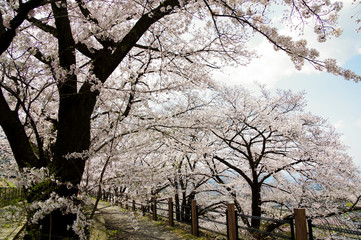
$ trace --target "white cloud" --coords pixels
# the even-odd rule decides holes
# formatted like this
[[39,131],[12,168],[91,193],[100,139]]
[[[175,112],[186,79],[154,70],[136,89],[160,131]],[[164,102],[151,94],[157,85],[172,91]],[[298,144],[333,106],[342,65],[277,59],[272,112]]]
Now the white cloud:
[[315,68],[306,62],[301,71],[297,70],[296,69],[289,56],[285,53],[281,51],[275,51],[272,45],[265,38],[255,49],[260,57],[252,60],[250,64],[233,68],[230,67],[223,69],[223,73],[217,73],[214,75],[216,79],[231,85],[236,84],[241,84],[253,88],[255,87],[255,82],[266,85],[266,86],[271,88],[275,86],[277,82],[283,79],[291,78],[298,74],[304,74],[308,75],[313,74],[320,74],[320,72],[314,69]]
[[345,128],[346,126],[343,120],[340,120],[334,123],[333,124],[334,127],[338,130]]
[[253,83],[256,81],[263,84],[270,85],[274,85],[279,79],[290,76],[296,71],[292,63],[286,54],[279,52],[274,51],[271,45],[265,40],[257,47],[257,51],[261,56],[260,58],[256,58],[251,61],[251,63],[246,66],[241,66],[234,68],[225,68],[223,74],[215,74],[216,78],[226,82],[230,84],[241,84],[248,85]]

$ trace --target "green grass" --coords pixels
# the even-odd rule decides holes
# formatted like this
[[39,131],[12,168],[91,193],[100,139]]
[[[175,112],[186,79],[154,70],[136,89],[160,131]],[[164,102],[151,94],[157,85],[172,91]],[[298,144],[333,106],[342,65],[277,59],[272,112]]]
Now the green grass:
[[107,229],[106,232],[106,239],[110,240],[115,239],[113,240],[118,239],[118,236],[122,234],[122,231],[118,229],[113,229],[115,230],[109,229]]
[[[190,226],[186,224],[175,221],[174,222],[175,226],[173,227],[169,226],[168,223],[168,218],[163,218],[165,217],[158,216],[158,221],[155,222],[157,225],[175,233],[181,237],[187,240],[212,240],[217,239],[221,240],[222,239],[226,239],[224,236],[218,235],[214,233],[209,232],[202,229],[199,229],[199,235],[201,236],[195,236],[190,233]],[[150,218],[145,217],[148,219]]]

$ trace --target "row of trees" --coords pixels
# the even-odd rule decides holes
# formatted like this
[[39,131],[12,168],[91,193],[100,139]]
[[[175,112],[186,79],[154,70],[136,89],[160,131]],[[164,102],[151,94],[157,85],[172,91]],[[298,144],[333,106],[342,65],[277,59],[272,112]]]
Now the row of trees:
[[[113,189],[122,186],[125,193],[133,199],[148,200],[152,197],[173,197],[181,219],[188,221],[187,208],[194,198],[202,205],[202,213],[206,214],[208,210],[224,206],[227,201],[235,202],[238,212],[249,215],[288,218],[292,215],[293,208],[304,207],[308,209],[308,214],[314,218],[325,218],[353,211],[360,210],[360,172],[345,151],[345,147],[340,141],[340,136],[326,120],[305,111],[304,93],[293,93],[289,91],[279,91],[273,94],[262,88],[257,97],[240,87],[212,90],[199,90],[180,98],[179,93],[173,97],[172,103],[168,102],[165,109],[158,109],[158,116],[164,116],[146,127],[132,136],[132,147],[127,146],[126,155],[123,151],[113,159],[103,179],[106,190],[115,193]],[[90,174],[99,171],[99,159],[90,159]],[[243,219],[245,225],[255,228],[261,228],[259,219],[248,220]],[[267,231],[274,230],[274,225],[262,226]],[[93,184],[100,177],[93,175]],[[141,148],[134,148],[136,142]],[[202,99],[196,96],[203,95]]]
[[[0,125],[6,137],[7,144],[0,143],[5,152],[11,151],[23,178],[22,184],[27,188],[27,199],[30,206],[26,238],[47,239],[51,236],[68,237],[85,237],[86,223],[77,196],[82,178],[86,187],[96,175],[97,190],[101,190],[109,169],[116,169],[111,180],[126,186],[144,184],[145,175],[153,185],[148,188],[154,193],[171,185],[181,196],[192,187],[192,199],[200,187],[214,191],[209,178],[226,188],[215,189],[221,193],[228,192],[236,202],[240,185],[234,183],[242,180],[255,201],[251,208],[252,214],[261,214],[261,208],[268,200],[262,197],[263,186],[267,185],[270,192],[279,189],[285,194],[296,180],[306,187],[300,192],[307,192],[312,184],[312,171],[299,171],[300,166],[310,167],[317,164],[319,151],[327,153],[322,128],[318,130],[313,127],[323,122],[319,118],[294,116],[297,127],[288,133],[281,120],[293,112],[285,106],[276,107],[279,116],[266,106],[269,99],[258,103],[242,90],[239,94],[245,107],[231,99],[232,93],[215,97],[209,90],[191,90],[212,85],[211,71],[226,62],[246,64],[254,54],[246,48],[246,43],[252,41],[254,34],[268,39],[276,48],[288,54],[298,69],[307,61],[317,68],[358,81],[358,76],[337,66],[333,60],[320,61],[317,50],[308,48],[305,40],[296,40],[278,33],[276,24],[271,21],[273,7],[279,3],[275,1],[199,1],[177,0],[151,1],[52,0],[2,1],[0,7],[0,66],[1,70],[0,91]],[[285,13],[285,22],[296,17],[297,23],[314,25],[320,42],[340,32],[334,27],[341,3],[326,1],[285,1],[280,4]],[[298,175],[294,180],[284,175],[284,171],[295,171]],[[183,169],[194,174],[193,178],[184,178]],[[330,165],[342,162],[338,154]],[[299,150],[298,145],[309,138],[309,142]],[[171,172],[175,172],[165,183],[163,178]],[[262,110],[260,118],[251,111]],[[284,176],[284,185],[275,187]],[[325,149],[315,148],[323,142]],[[198,169],[210,169],[204,173]],[[170,151],[173,155],[161,154]],[[258,227],[257,221],[250,224]],[[236,122],[237,117],[244,123]]]

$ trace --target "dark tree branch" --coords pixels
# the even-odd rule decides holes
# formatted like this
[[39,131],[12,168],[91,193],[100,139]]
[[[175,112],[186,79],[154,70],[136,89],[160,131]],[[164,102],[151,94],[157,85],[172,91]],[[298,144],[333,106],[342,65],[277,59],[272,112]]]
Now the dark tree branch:
[[56,38],[58,38],[58,33],[56,28],[45,23],[33,17],[29,18],[28,17],[28,21],[32,23],[32,24],[45,32],[46,32],[52,35]]
[[0,120],[0,124],[5,133],[7,137],[16,161],[18,165],[20,170],[26,167],[36,167],[40,168],[43,163],[39,161],[39,160],[34,153],[28,137],[25,132],[24,126],[22,124],[17,113],[17,112],[11,110],[9,106],[4,97],[4,96],[2,91],[0,87],[0,109],[1,115]]
[[253,184],[253,183],[251,179],[240,169],[231,164],[227,161],[224,159],[217,156],[214,156],[214,158],[222,163],[228,167],[232,169],[242,176],[252,188]]
[[94,62],[94,73],[100,81],[105,82],[110,75],[119,64],[133,47],[149,28],[153,24],[172,12],[174,7],[179,7],[179,1],[175,0],[165,0],[156,8],[150,12],[144,15],[138,20],[134,26],[125,36],[121,41],[117,42],[114,46],[115,48],[113,52],[108,50],[104,50],[99,52]]
[[15,37],[17,28],[19,27],[28,16],[28,13],[32,10],[36,8],[44,5],[48,3],[50,1],[46,0],[31,0],[24,3],[20,3],[19,7],[17,10],[17,14],[10,22],[10,28],[6,28],[3,24],[3,19],[1,13],[0,14],[0,55],[9,47],[14,37]]

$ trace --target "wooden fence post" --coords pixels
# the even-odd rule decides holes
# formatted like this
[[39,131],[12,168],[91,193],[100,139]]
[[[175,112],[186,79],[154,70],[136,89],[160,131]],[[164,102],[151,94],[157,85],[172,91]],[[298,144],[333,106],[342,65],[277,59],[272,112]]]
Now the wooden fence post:
[[174,226],[174,222],[173,209],[173,202],[171,197],[169,198],[168,199],[168,212],[169,226]]
[[238,239],[237,226],[237,220],[234,203],[229,203],[227,206],[227,234],[228,240],[236,240]]
[[294,209],[295,228],[296,232],[296,240],[307,240],[307,231],[306,220],[306,216],[305,209]]
[[153,202],[152,206],[153,214],[153,220],[156,221],[157,221],[157,217],[156,204],[156,199],[157,198],[153,197],[153,201],[151,202]]
[[197,207],[196,200],[192,200],[191,205],[191,223],[192,221],[191,227],[192,235],[197,236],[199,235],[198,226],[198,220]]
[[313,236],[312,223],[312,219],[308,219],[307,221],[308,225],[308,232],[309,240],[314,240]]
[[128,209],[128,196],[126,193],[125,205],[125,209],[129,210]]
[[145,216],[145,208],[143,204],[141,206],[142,216]]

